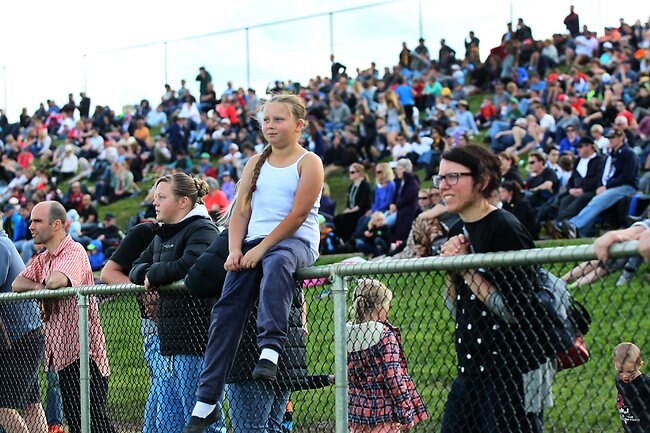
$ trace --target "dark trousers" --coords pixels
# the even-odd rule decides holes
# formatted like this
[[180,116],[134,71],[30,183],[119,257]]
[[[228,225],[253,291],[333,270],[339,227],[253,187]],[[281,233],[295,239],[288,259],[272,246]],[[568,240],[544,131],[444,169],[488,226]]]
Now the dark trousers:
[[454,380],[444,411],[440,433],[525,433],[533,431],[525,411],[523,386],[521,376],[515,374],[515,377],[487,376],[483,377],[469,376],[459,376]]
[[586,192],[576,197],[572,196],[566,192],[559,200],[558,221],[569,219],[579,214],[580,212],[589,202],[595,195],[595,192]]
[[[293,300],[294,274],[297,268],[312,265],[311,255],[306,244],[298,239],[286,239],[269,249],[256,269],[233,272],[228,272],[220,299],[213,306],[203,369],[200,377],[197,395],[198,401],[215,405],[223,394],[226,377],[230,370],[246,324],[255,303],[259,298],[257,320],[257,343],[260,349],[269,348],[281,352],[287,341],[289,311]],[[244,254],[256,244],[245,244],[243,250]]]
[[[81,433],[80,383],[80,364],[78,360],[59,371],[60,386],[62,396],[64,413],[68,423],[70,433]],[[92,433],[116,433],[115,429],[108,417],[105,411],[108,387],[108,378],[102,376],[97,366],[93,360],[90,360],[90,407],[91,429]]]

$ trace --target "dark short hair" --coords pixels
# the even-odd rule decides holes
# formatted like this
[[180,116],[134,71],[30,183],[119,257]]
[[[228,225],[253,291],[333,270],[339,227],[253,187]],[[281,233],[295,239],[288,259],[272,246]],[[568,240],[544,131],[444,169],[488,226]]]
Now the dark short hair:
[[56,220],[60,220],[64,227],[67,219],[67,215],[65,209],[61,203],[55,201],[51,201],[50,204],[48,216],[48,223],[53,224]]
[[481,191],[481,195],[486,198],[489,198],[493,192],[497,190],[501,181],[501,162],[498,157],[483,147],[478,145],[471,144],[461,147],[456,147],[444,152],[441,159],[463,165],[469,169],[476,185],[486,179],[488,181],[486,187]]

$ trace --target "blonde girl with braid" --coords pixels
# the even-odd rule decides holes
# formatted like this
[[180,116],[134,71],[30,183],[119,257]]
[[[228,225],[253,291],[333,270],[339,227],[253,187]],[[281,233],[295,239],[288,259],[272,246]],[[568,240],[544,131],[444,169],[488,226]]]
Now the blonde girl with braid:
[[347,338],[349,391],[348,418],[351,433],[397,433],[408,430],[416,423],[428,418],[425,406],[409,374],[405,355],[403,351],[399,329],[388,322],[387,318],[393,294],[381,281],[373,279],[358,279],[352,308],[353,322],[349,324]]
[[257,380],[276,381],[277,365],[287,340],[288,320],[295,282],[293,276],[297,269],[311,265],[317,260],[320,237],[318,214],[321,193],[324,181],[323,163],[316,154],[306,151],[298,142],[305,125],[306,108],[303,101],[296,95],[276,95],[262,105],[262,132],[268,144],[261,153],[250,158],[241,175],[238,203],[233,209],[229,227],[229,254],[224,267],[228,271],[220,300],[213,306],[208,345],[197,393],[197,403],[184,433],[202,432],[215,418],[218,401],[223,394],[226,377],[230,369],[248,317],[255,304],[259,304],[257,316],[259,359],[252,373]]

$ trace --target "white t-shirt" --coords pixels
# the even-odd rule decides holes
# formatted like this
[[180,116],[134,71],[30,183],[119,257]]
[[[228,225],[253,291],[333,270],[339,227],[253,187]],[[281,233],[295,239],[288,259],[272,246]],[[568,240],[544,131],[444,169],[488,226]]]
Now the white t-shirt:
[[556,130],[556,124],[555,119],[551,115],[547,113],[539,120],[540,126],[546,131],[555,132]]

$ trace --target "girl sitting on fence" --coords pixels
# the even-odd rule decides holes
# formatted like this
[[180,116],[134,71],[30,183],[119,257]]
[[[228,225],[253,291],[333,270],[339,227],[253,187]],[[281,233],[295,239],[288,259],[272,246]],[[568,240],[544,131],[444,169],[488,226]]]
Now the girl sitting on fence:
[[359,279],[353,303],[354,322],[348,325],[348,337],[347,341],[349,394],[348,419],[351,433],[390,433],[405,430],[428,417],[424,404],[408,372],[406,360],[403,350],[399,330],[386,320],[393,294],[381,281],[370,279]]

